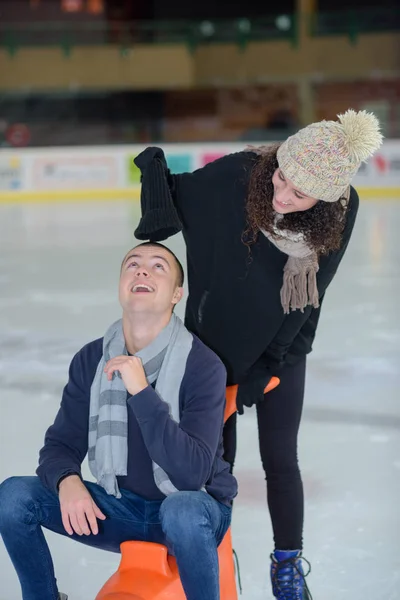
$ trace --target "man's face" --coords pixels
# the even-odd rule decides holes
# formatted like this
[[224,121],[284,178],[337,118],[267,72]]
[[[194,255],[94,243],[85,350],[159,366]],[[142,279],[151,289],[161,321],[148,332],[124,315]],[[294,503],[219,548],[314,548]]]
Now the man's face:
[[183,294],[183,288],[178,286],[178,268],[173,256],[163,248],[148,246],[142,246],[133,249],[127,254],[122,264],[119,287],[119,300],[124,311],[136,313],[151,314],[163,314],[168,311],[172,312],[173,306],[179,302]]

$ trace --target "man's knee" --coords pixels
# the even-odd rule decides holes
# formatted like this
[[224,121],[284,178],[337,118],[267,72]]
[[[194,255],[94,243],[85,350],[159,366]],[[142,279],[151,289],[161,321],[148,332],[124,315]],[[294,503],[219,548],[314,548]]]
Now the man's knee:
[[12,523],[24,522],[28,523],[30,510],[33,504],[32,499],[32,480],[36,478],[28,477],[10,477],[0,484],[0,533],[2,528]]
[[178,492],[170,495],[162,503],[160,511],[162,529],[169,540],[179,539],[182,540],[182,536],[190,538],[201,528],[210,523],[211,517],[207,504],[211,500],[205,492]]

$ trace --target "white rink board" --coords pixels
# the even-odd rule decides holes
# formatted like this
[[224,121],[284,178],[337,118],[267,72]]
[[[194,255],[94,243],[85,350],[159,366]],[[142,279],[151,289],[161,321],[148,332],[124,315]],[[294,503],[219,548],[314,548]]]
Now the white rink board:
[[[139,171],[133,167],[133,158],[147,146],[141,145],[77,147],[11,150],[0,149],[0,200],[25,200],[56,199],[60,197],[67,199],[97,197],[111,198],[126,197],[138,197],[140,188]],[[355,186],[366,190],[370,196],[377,189],[383,196],[400,194],[400,140],[387,140],[380,151],[367,163],[363,165],[353,182]],[[192,171],[223,155],[243,150],[248,145],[244,143],[211,143],[209,144],[166,144],[162,146],[172,173]]]

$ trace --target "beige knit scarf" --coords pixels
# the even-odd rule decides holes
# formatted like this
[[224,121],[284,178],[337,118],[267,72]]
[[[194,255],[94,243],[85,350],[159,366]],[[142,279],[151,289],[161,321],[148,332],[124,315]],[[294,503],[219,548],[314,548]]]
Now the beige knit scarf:
[[[315,308],[319,308],[319,294],[317,284],[317,273],[319,269],[318,254],[308,246],[302,233],[295,233],[277,228],[278,223],[284,216],[276,213],[273,234],[261,229],[262,233],[281,251],[289,256],[284,268],[283,283],[280,294],[282,306],[285,314],[299,309],[302,313],[309,304]],[[265,145],[256,147],[248,144],[246,150],[262,156],[268,154],[271,150],[270,146]],[[350,185],[340,200],[347,206],[350,196]]]
[[[283,218],[283,215],[276,214],[274,229],[273,234],[261,229],[262,233],[281,251],[289,256],[284,268],[283,279],[283,284],[281,290],[281,302],[285,314],[289,314],[291,310],[299,310],[303,313],[306,306],[310,305],[315,308],[319,308],[319,296],[317,284],[317,273],[319,269],[318,255],[313,249],[308,246],[302,233],[294,233],[287,230],[282,230],[277,227],[278,222]],[[340,201],[348,205],[350,194],[350,185]]]
[[288,259],[285,265],[283,275],[283,283],[280,294],[282,306],[285,314],[298,309],[303,313],[306,305],[311,305],[315,308],[319,308],[319,298],[316,275],[319,269],[318,258],[316,252],[309,247],[305,241],[303,234],[295,234],[289,231],[278,229],[276,225],[284,215],[276,215],[276,219],[274,229],[274,235],[261,229],[264,235],[282,252],[288,255]]

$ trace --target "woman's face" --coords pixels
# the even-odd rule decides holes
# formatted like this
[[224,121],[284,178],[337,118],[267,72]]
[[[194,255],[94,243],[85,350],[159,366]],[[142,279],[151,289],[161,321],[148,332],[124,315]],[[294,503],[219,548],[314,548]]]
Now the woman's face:
[[296,189],[293,183],[283,175],[283,174],[279,167],[274,173],[272,180],[274,188],[273,207],[276,212],[280,214],[287,214],[300,211],[305,211],[317,204],[318,199],[312,198],[303,194],[300,190]]

